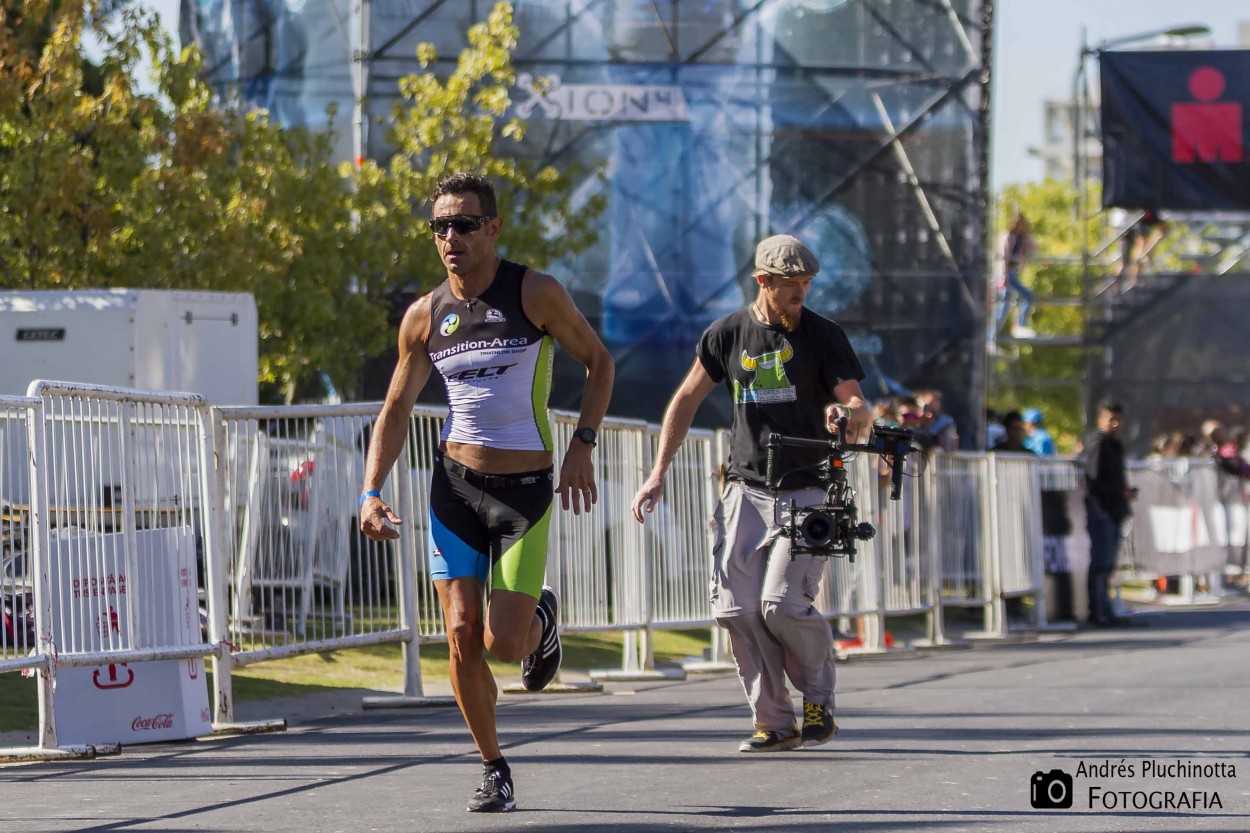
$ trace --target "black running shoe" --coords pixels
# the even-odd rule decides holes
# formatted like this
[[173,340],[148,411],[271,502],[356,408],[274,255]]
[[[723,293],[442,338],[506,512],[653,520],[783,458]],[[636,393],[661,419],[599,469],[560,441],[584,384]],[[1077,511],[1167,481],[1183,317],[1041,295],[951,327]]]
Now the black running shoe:
[[559,604],[557,596],[550,587],[544,587],[538,602],[537,611],[542,623],[542,631],[539,644],[536,650],[522,660],[522,678],[525,689],[532,692],[541,691],[552,681],[559,669],[562,657],[562,649],[558,629],[558,618]]
[[802,730],[802,746],[807,747],[818,746],[828,742],[839,731],[834,721],[834,711],[832,707],[826,705],[813,703],[804,699],[804,720]]
[[797,727],[792,727],[790,731],[758,730],[750,737],[739,745],[739,751],[746,753],[779,752],[791,750],[800,746],[803,741]]
[[469,802],[467,808],[469,812],[510,812],[516,808],[516,804],[512,779],[499,770],[488,766],[484,768],[482,783],[475,791],[475,795]]

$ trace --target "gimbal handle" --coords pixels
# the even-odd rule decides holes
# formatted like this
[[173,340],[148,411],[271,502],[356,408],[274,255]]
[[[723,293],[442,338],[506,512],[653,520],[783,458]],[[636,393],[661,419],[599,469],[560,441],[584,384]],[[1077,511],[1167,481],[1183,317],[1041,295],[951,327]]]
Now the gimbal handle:
[[841,459],[847,452],[866,452],[890,457],[891,473],[891,499],[899,500],[903,474],[903,461],[908,449],[896,442],[886,449],[883,443],[871,442],[865,444],[847,443],[842,439],[846,436],[848,419],[842,416],[837,422],[838,435],[827,439],[817,439],[772,433],[768,435],[765,445],[767,450],[766,469],[766,481],[771,488],[774,481],[774,450],[783,446],[827,450],[831,458]]

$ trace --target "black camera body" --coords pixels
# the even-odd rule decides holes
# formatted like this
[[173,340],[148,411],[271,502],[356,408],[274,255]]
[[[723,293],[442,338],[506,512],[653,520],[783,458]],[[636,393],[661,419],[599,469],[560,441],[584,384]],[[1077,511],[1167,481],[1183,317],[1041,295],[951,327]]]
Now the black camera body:
[[780,489],[780,480],[774,477],[773,451],[782,446],[818,448],[827,453],[817,470],[819,478],[826,491],[823,503],[800,507],[794,499],[788,505],[789,520],[782,525],[781,534],[790,539],[792,553],[808,553],[821,556],[845,556],[853,564],[856,542],[873,539],[876,531],[872,523],[858,521],[854,491],[846,480],[845,455],[856,452],[868,452],[889,460],[891,468],[891,499],[899,500],[905,456],[914,450],[914,435],[909,430],[874,424],[867,444],[846,443],[842,439],[846,434],[846,419],[842,418],[836,438],[819,440],[771,434],[767,441],[768,455],[766,481],[770,489]]
[[810,552],[815,554],[831,556],[845,555],[853,563],[855,551],[855,541],[873,539],[876,531],[872,524],[865,522],[857,522],[856,508],[853,504],[842,506],[827,502],[799,508],[792,499],[789,508],[790,518],[788,526],[783,529],[783,535],[792,539],[792,552]]

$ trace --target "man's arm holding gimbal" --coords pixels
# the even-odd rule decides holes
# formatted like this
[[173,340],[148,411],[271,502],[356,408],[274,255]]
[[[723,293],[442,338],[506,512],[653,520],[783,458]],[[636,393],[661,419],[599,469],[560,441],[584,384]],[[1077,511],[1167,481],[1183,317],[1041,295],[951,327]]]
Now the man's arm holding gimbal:
[[633,516],[641,524],[644,520],[644,512],[651,513],[663,492],[664,478],[670,465],[689,429],[700,404],[717,384],[707,373],[700,360],[696,359],[667,407],[661,427],[659,447],[651,473],[634,498],[632,505]]
[[835,402],[825,408],[826,429],[832,434],[837,432],[837,420],[844,415],[848,418],[848,436],[845,441],[851,443],[863,442],[872,424],[872,416],[870,407],[863,394],[858,380],[850,379],[840,382],[834,389]]

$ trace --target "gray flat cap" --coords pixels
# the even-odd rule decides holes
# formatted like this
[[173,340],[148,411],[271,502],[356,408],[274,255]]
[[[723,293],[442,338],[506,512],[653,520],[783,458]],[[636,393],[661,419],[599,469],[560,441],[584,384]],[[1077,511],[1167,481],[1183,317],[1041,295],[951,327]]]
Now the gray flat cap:
[[803,243],[793,236],[783,234],[769,237],[761,241],[757,247],[755,257],[755,267],[757,271],[788,278],[800,275],[814,275],[819,272],[820,266],[818,259]]

